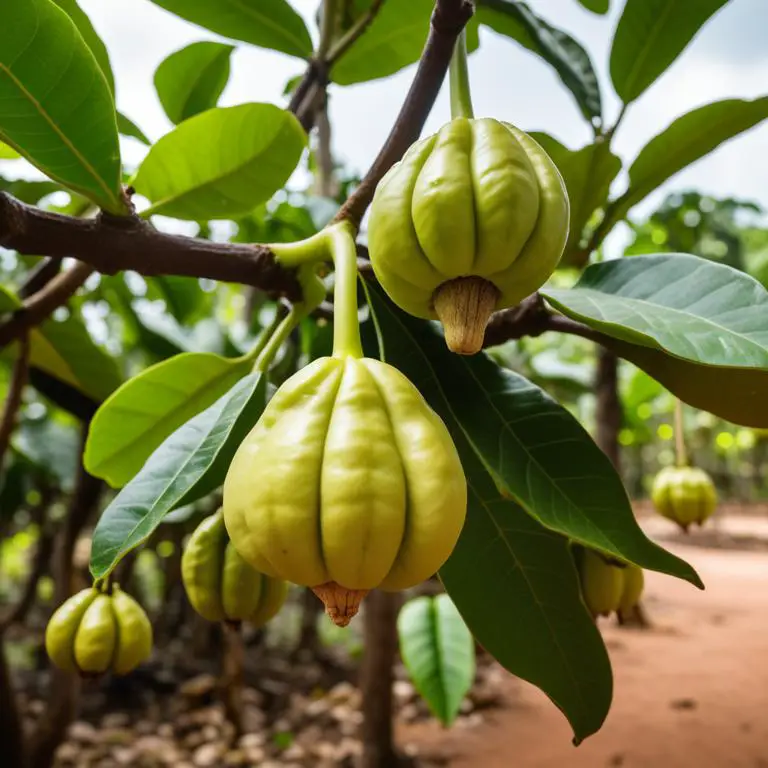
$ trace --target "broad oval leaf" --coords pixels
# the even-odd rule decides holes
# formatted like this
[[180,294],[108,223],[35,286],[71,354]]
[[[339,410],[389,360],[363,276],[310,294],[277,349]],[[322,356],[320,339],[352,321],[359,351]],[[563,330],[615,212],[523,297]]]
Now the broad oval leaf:
[[542,527],[511,500],[502,498],[474,452],[457,431],[457,443],[469,484],[467,519],[457,546],[438,575],[476,640],[508,671],[540,688],[567,717],[578,742],[601,728],[610,706],[612,697],[612,677],[609,659],[599,631],[582,603],[576,570],[567,539]]
[[218,0],[214,3],[209,0],[151,0],[157,5],[184,19],[223,36],[299,57],[308,58],[313,50],[311,38],[302,18],[286,0]]
[[589,266],[575,287],[569,290],[545,288],[540,293],[559,310],[618,341],[613,347],[624,357],[642,368],[685,401],[740,424],[756,427],[768,426],[768,400],[765,396],[768,376],[768,293],[762,285],[748,275],[733,268],[693,256],[681,254],[663,254],[625,258]]
[[149,458],[143,468],[118,494],[102,514],[93,534],[90,569],[94,579],[106,577],[126,554],[145,541],[171,510],[195,501],[220,486],[235,452],[260,415],[265,405],[266,379],[259,373],[253,373],[245,377],[213,405],[189,421],[166,439]]
[[134,138],[147,146],[151,146],[151,142],[149,139],[139,127],[139,126],[122,113],[118,111],[117,116],[117,124],[119,133],[122,135]]
[[558,167],[566,186],[570,203],[570,227],[567,244],[561,262],[562,266],[570,266],[575,259],[581,242],[585,227],[594,213],[606,204],[611,184],[618,174],[622,166],[621,159],[610,151],[610,143],[603,141],[588,145],[576,151],[570,150],[554,138],[545,133],[531,132],[532,137],[541,145]]
[[493,363],[486,355],[463,357],[450,353],[434,324],[410,317],[394,306],[377,287],[369,286],[370,301],[383,337],[383,354],[387,362],[400,369],[415,384],[444,421],[458,429],[482,461],[502,495],[512,498],[541,524],[576,541],[650,569],[675,575],[700,586],[699,577],[689,565],[649,540],[637,524],[627,494],[611,462],[572,415],[540,389],[522,377]]
[[397,624],[401,657],[414,685],[426,702],[431,711],[443,725],[449,726],[457,716],[463,699],[471,687],[475,673],[475,651],[473,638],[462,618],[448,595],[443,594],[432,597],[428,596],[418,597],[407,602],[400,611]]
[[729,0],[627,0],[614,36],[610,57],[610,73],[616,92],[625,103],[634,101],[673,63],[708,19]]
[[599,82],[588,53],[576,40],[565,32],[551,25],[532,11],[527,4],[516,0],[478,0],[477,19],[499,33],[512,38],[538,55],[553,67],[576,101],[583,115],[589,120],[602,118],[602,106]]
[[120,488],[132,479],[162,442],[192,417],[209,407],[234,386],[252,368],[252,361],[241,359],[227,359],[214,354],[189,352],[181,354],[151,366],[125,383],[102,404],[91,423],[84,453],[84,465],[91,474],[107,481],[112,487]]
[[215,108],[191,118],[178,126],[154,145],[143,162],[134,181],[134,188],[154,204],[141,215],[160,214],[177,218],[201,221],[243,215],[268,199],[285,184],[298,163],[308,139],[294,115],[273,105],[255,103],[226,108]]
[[634,206],[676,173],[714,150],[723,143],[754,126],[768,117],[768,96],[753,100],[729,99],[703,106],[678,118],[666,129],[650,141],[642,150],[629,169],[629,187],[610,209],[609,214],[613,221],[618,221]]
[[208,41],[194,43],[170,55],[157,68],[154,78],[155,87],[164,110],[169,119],[176,124],[207,110],[215,107],[228,81],[230,73],[230,59],[234,46]]
[[69,16],[50,0],[7,0],[3,4],[0,32],[0,139],[10,145],[48,176],[82,195],[106,210],[115,213],[126,212],[121,195],[119,146],[113,100],[107,80],[88,46]]

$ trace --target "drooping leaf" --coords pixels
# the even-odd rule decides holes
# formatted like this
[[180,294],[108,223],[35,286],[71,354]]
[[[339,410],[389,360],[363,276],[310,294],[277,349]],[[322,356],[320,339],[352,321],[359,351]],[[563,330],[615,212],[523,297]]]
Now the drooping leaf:
[[[431,14],[434,6],[433,0],[387,0],[380,7],[372,22],[361,36],[357,39],[332,68],[331,79],[340,85],[349,85],[390,76],[419,59],[428,35]],[[475,50],[479,44],[476,22],[467,26],[467,46],[469,51]],[[368,10],[370,0],[356,1],[357,18]]]
[[666,70],[683,51],[707,20],[729,0],[627,0],[614,36],[610,58],[610,74],[617,93],[625,103],[633,102]]
[[102,478],[115,488],[122,487],[136,475],[150,456],[166,438],[197,414],[209,407],[233,387],[247,373],[253,362],[240,359],[229,360],[213,354],[192,352],[179,355],[149,367],[128,381],[110,396],[98,410],[91,424],[84,454],[84,465],[92,475]]
[[439,575],[445,587],[475,638],[500,664],[513,674],[541,688],[569,720],[578,741],[600,729],[610,707],[612,695],[612,677],[610,663],[600,634],[581,600],[578,578],[567,539],[544,528],[509,499],[502,498],[474,452],[459,433],[457,443],[469,484],[468,515],[459,542]]
[[765,396],[768,377],[768,291],[749,275],[724,265],[682,253],[638,256],[590,265],[575,287],[569,290],[544,288],[541,294],[560,311],[617,340],[615,347],[620,354],[646,371],[683,400],[737,423],[755,427],[768,426],[768,400]]
[[386,361],[401,370],[416,385],[435,410],[467,440],[493,478],[501,494],[516,501],[541,524],[576,541],[653,570],[664,572],[701,584],[694,570],[686,563],[650,541],[638,526],[622,483],[610,461],[571,414],[534,385],[522,377],[493,363],[487,356],[460,357],[449,352],[434,324],[410,317],[394,306],[377,287],[369,286],[370,302],[381,330]]
[[477,19],[499,33],[512,38],[538,55],[553,67],[576,101],[583,115],[590,121],[603,115],[599,83],[588,53],[576,40],[565,32],[551,25],[533,12],[527,4],[518,0],[478,0]]
[[81,8],[76,0],[53,0],[70,18],[77,28],[80,34],[88,46],[102,71],[113,96],[115,91],[114,76],[108,51],[103,41],[94,28],[88,16]]
[[119,133],[122,135],[134,138],[147,146],[151,146],[151,141],[137,125],[121,112],[117,112],[117,124]]
[[617,221],[624,217],[629,210],[676,173],[714,150],[725,142],[768,118],[768,96],[752,100],[729,99],[703,106],[678,118],[666,129],[650,141],[642,150],[629,169],[629,187],[609,211],[612,220]]
[[189,119],[155,143],[139,169],[133,184],[137,191],[153,202],[152,207],[143,215],[158,214],[197,221],[231,217],[247,213],[283,186],[297,165],[307,141],[306,135],[295,117],[290,113],[270,104],[246,104],[227,108],[215,108]]
[[576,151],[570,150],[552,137],[541,132],[532,132],[532,136],[544,149],[556,164],[565,182],[570,203],[570,229],[564,254],[561,262],[563,266],[570,265],[580,244],[584,230],[594,212],[606,204],[611,184],[621,169],[621,159],[611,152],[609,143],[603,141],[588,145]]
[[473,638],[452,601],[446,594],[418,597],[407,602],[400,612],[397,623],[401,657],[414,685],[426,702],[432,712],[442,724],[448,726],[455,720],[464,697],[471,687],[475,673],[475,654]]
[[164,110],[169,119],[176,124],[215,106],[228,81],[230,72],[230,59],[234,46],[205,41],[194,43],[170,55],[157,68],[154,78],[155,87]]
[[0,139],[11,146],[48,176],[113,213],[124,212],[124,205],[121,196],[119,147],[113,99],[108,83],[94,56],[70,17],[50,0],[4,0],[0,30]]
[[208,0],[151,0],[157,5],[186,20],[226,37],[303,58],[309,57],[312,52],[312,41],[303,19],[286,0],[218,0],[214,4]]
[[260,415],[265,405],[266,380],[257,372],[242,379],[213,405],[189,421],[166,439],[150,457],[140,472],[120,492],[103,513],[93,534],[90,569],[94,578],[100,578],[110,573],[123,556],[148,538],[170,511],[190,503],[212,491],[222,483],[235,452]]

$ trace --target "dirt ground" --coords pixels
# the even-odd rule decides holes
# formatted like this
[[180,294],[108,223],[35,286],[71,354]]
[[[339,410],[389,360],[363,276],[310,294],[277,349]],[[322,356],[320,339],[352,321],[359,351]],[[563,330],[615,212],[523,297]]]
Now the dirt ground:
[[[664,521],[649,521],[650,533],[697,568],[707,587],[704,593],[681,581],[653,573],[647,574],[646,609],[653,626],[650,630],[620,629],[611,621],[601,624],[614,667],[615,690],[613,707],[602,730],[577,748],[572,746],[569,726],[557,709],[535,688],[510,677],[505,691],[503,707],[488,713],[486,721],[475,727],[445,731],[432,722],[400,727],[399,742],[418,748],[419,753],[443,757],[452,768],[599,768],[606,765],[627,768],[768,768],[768,521],[759,521],[732,517],[683,545]],[[742,530],[751,533],[749,544],[741,538]]]

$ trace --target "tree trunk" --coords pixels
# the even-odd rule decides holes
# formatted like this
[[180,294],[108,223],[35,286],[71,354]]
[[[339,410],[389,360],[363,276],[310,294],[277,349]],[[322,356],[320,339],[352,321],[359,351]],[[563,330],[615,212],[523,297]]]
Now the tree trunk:
[[398,650],[396,622],[402,599],[399,594],[374,590],[368,596],[364,604],[364,652],[361,669],[362,706],[364,718],[362,728],[363,753],[360,764],[361,768],[391,768],[402,763],[396,751],[393,736],[393,670]]
[[320,655],[320,646],[318,630],[318,619],[323,610],[323,604],[310,589],[304,589],[302,595],[302,607],[301,628],[298,643],[293,655],[297,657],[306,655],[314,659]]
[[618,386],[618,359],[615,354],[603,348],[599,348],[598,353],[596,379],[595,385],[597,401],[596,406],[596,442],[612,462],[619,473],[621,469],[619,434],[622,425],[623,415]]
[[222,669],[221,688],[226,717],[234,727],[236,738],[244,733],[243,692],[244,652],[244,644],[241,625],[225,623],[223,626],[224,644],[222,659]]
[[0,635],[0,742],[2,746],[3,764],[10,766],[24,766],[26,762],[23,722],[19,711],[10,670],[6,659],[4,638]]

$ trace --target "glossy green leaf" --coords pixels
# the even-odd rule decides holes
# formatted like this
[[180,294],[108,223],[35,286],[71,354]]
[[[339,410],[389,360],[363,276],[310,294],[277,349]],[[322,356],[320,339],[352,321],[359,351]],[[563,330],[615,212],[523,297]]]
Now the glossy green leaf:
[[190,419],[213,404],[247,374],[253,363],[242,359],[229,360],[214,354],[189,352],[179,355],[151,366],[124,384],[101,405],[91,424],[84,454],[84,465],[92,475],[102,478],[115,488],[122,487],[136,475],[150,456],[165,439]]
[[157,287],[159,292],[166,304],[167,309],[179,323],[185,323],[198,313],[205,305],[208,294],[202,289],[198,280],[193,278],[174,276],[160,276],[150,279],[151,284]]
[[512,38],[539,56],[553,67],[564,84],[574,97],[583,115],[589,120],[602,117],[602,107],[599,83],[588,52],[569,34],[551,25],[533,12],[527,4],[518,0],[478,0],[477,19],[499,33]]
[[286,0],[218,0],[214,3],[209,0],[151,0],[157,5],[193,23],[226,37],[303,58],[310,57],[313,48],[311,38],[302,18]]
[[[389,76],[418,60],[423,50],[429,30],[430,19],[434,4],[433,0],[386,0],[365,32],[357,39],[332,68],[331,79],[341,85],[349,85]],[[467,48],[472,52],[479,44],[476,23],[467,26]],[[368,9],[371,0],[357,0],[356,5],[357,19]]]
[[207,41],[194,43],[170,55],[160,64],[155,73],[154,82],[159,98],[167,116],[173,123],[177,124],[215,106],[228,81],[230,73],[230,59],[234,46]]
[[252,373],[241,380],[213,405],[186,423],[166,439],[149,458],[142,469],[118,494],[103,513],[93,533],[90,569],[94,578],[104,577],[114,568],[123,556],[147,539],[170,511],[206,495],[221,485],[235,452],[260,415],[265,405],[266,380],[260,373]]
[[119,133],[122,135],[134,138],[147,146],[151,146],[151,141],[137,125],[122,113],[118,112],[117,115],[117,124]]
[[564,254],[561,262],[564,266],[569,264],[581,242],[585,227],[594,213],[606,204],[611,184],[622,168],[621,159],[611,152],[609,144],[605,142],[590,144],[576,151],[570,150],[548,134],[535,132],[530,135],[542,146],[558,167],[566,186],[570,203],[570,229]]
[[53,0],[71,19],[91,51],[107,81],[110,90],[114,95],[115,89],[114,76],[108,51],[103,41],[94,28],[88,16],[81,8],[76,0]]
[[627,0],[614,36],[610,57],[610,74],[617,93],[625,103],[633,102],[674,62],[709,18],[729,0]]
[[768,426],[768,400],[765,396],[768,379],[768,293],[762,285],[748,275],[725,265],[683,254],[663,254],[634,257],[590,265],[574,288],[567,290],[544,288],[541,294],[560,311],[617,340],[614,348],[624,357],[640,367],[685,401],[737,423],[755,427]]
[[464,697],[471,687],[475,673],[475,651],[473,638],[452,601],[446,594],[418,597],[407,602],[401,610],[397,623],[401,657],[412,681],[432,712],[442,724],[448,726],[455,720]]
[[48,176],[107,210],[118,214],[125,209],[121,196],[119,147],[113,99],[107,81],[91,51],[69,16],[50,0],[6,0],[3,5],[0,33],[0,139],[10,145]]
[[21,157],[13,148],[4,143],[0,142],[0,160],[15,160]]
[[438,575],[475,638],[501,665],[513,674],[541,688],[569,720],[578,741],[600,729],[610,707],[612,696],[612,677],[610,663],[600,633],[583,605],[576,571],[566,538],[545,529],[514,502],[501,496],[472,449],[457,430],[457,443],[469,485],[468,516],[458,544]]
[[215,108],[189,119],[155,143],[140,168],[134,182],[135,189],[154,203],[144,215],[157,214],[198,221],[242,215],[268,199],[285,184],[297,165],[307,142],[307,137],[294,115],[271,104],[246,104],[227,108]]
[[385,360],[401,370],[414,383],[441,417],[461,431],[493,478],[501,494],[516,501],[541,524],[576,541],[650,569],[668,573],[701,584],[694,570],[686,563],[649,540],[637,524],[627,495],[611,462],[572,415],[533,384],[509,370],[500,367],[483,354],[467,357],[451,354],[432,323],[413,318],[395,307],[376,287],[369,287],[372,306],[382,333]]
[[624,217],[629,210],[676,173],[708,154],[725,142],[768,118],[768,96],[752,100],[729,99],[703,106],[678,118],[666,129],[650,141],[642,150],[629,169],[629,188],[608,211],[612,220],[617,221]]
[[610,0],[578,0],[584,8],[594,13],[604,15],[610,10]]

